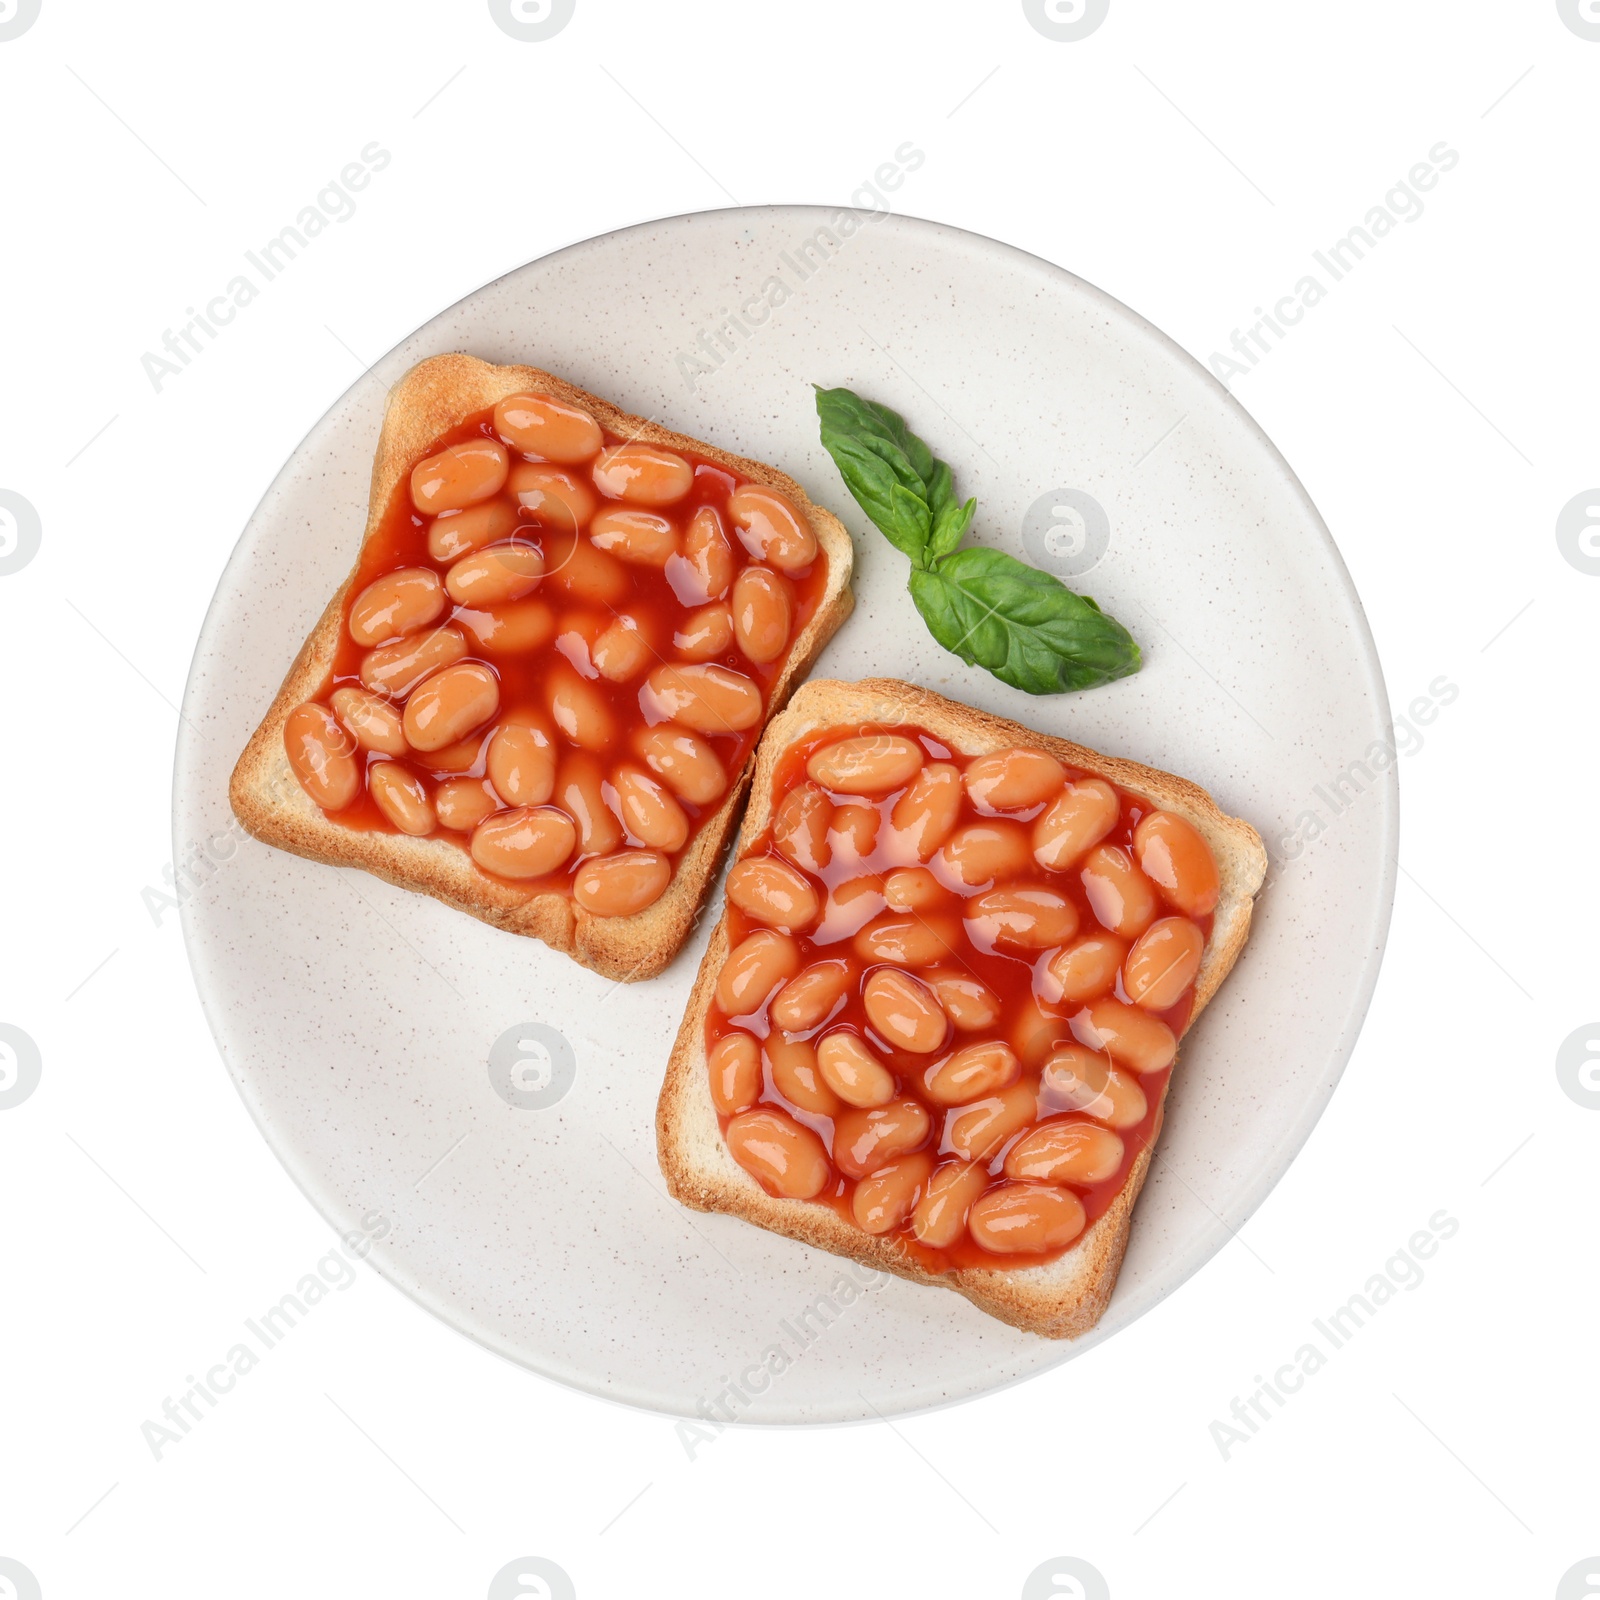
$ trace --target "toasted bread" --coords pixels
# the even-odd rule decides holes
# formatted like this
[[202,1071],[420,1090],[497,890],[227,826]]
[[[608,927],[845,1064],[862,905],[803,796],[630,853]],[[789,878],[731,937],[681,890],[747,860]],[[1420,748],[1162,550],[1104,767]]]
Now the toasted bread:
[[[1014,1326],[1052,1338],[1075,1338],[1092,1328],[1109,1302],[1129,1236],[1132,1211],[1149,1166],[1155,1134],[1135,1158],[1125,1185],[1106,1210],[1065,1253],[1047,1264],[1006,1270],[967,1267],[935,1274],[914,1261],[891,1239],[868,1235],[825,1204],[772,1197],[729,1155],[711,1097],[705,1046],[707,1012],[729,945],[726,916],[713,932],[673,1051],[657,1111],[658,1155],[671,1194],[693,1209],[726,1212],[773,1231],[907,1278],[955,1290],[986,1312]],[[1113,758],[890,679],[846,683],[817,679],[802,686],[785,712],[770,723],[762,740],[738,848],[744,854],[760,839],[782,797],[774,793],[775,774],[785,752],[803,738],[833,727],[916,725],[967,757],[1018,746],[1035,747],[1188,820],[1206,839],[1220,870],[1221,895],[1195,984],[1191,1024],[1218,990],[1246,943],[1255,895],[1264,879],[1268,857],[1252,826],[1223,813],[1209,794],[1192,782],[1124,759]],[[1154,1128],[1159,1133],[1162,1107],[1156,1106]]]
[[[341,633],[345,603],[356,576],[359,551],[353,551],[352,574],[330,599],[233,772],[229,793],[234,811],[249,832],[269,844],[320,862],[362,868],[396,885],[423,893],[508,931],[537,938],[596,971],[622,981],[654,977],[671,962],[692,928],[748,785],[754,754],[679,857],[668,889],[656,902],[637,914],[607,918],[590,914],[565,894],[527,892],[481,871],[458,841],[352,829],[322,812],[293,778],[284,748],[283,728],[290,711],[322,689]],[[513,394],[534,389],[588,410],[610,434],[694,453],[788,497],[805,516],[828,561],[825,591],[769,692],[766,718],[775,715],[852,607],[853,543],[837,517],[813,504],[795,481],[771,466],[734,455],[625,412],[552,374],[525,365],[493,365],[464,354],[445,354],[421,361],[393,387],[378,440],[363,544],[374,536],[394,493],[402,491],[412,467],[446,431]]]

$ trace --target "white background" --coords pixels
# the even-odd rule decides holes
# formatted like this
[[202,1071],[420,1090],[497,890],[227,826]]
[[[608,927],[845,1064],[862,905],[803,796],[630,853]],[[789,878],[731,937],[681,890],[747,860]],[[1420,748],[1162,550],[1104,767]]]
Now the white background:
[[[39,511],[40,553],[0,581],[6,898],[0,1018],[38,1043],[41,1085],[0,1123],[0,1556],[26,1564],[47,1600],[79,1595],[485,1595],[495,1572],[524,1554],[559,1563],[581,1596],[933,1592],[1012,1597],[1053,1557],[1092,1562],[1113,1596],[1553,1595],[1572,1564],[1596,1555],[1593,1184],[1600,1115],[1561,1091],[1557,1047],[1600,1013],[1594,942],[1595,578],[1560,556],[1559,510],[1597,481],[1594,190],[1599,52],[1548,3],[1313,7],[1119,0],[1089,39],[1051,42],[1017,5],[583,1],[557,38],[518,43],[478,3],[124,7],[45,0],[37,23],[0,47],[7,245],[0,257],[0,483]],[[996,236],[1066,266],[1139,310],[1203,360],[1280,296],[1442,139],[1460,164],[1235,390],[1290,460],[1329,523],[1368,607],[1397,715],[1442,674],[1461,689],[1402,765],[1402,877],[1384,976],[1346,1079],[1299,1161],[1236,1241],[1158,1310],[1099,1350],[1007,1393],[886,1426],[682,1436],[673,1422],[571,1394],[470,1345],[363,1268],[158,1463],[139,1430],[333,1244],[256,1134],[213,1052],[173,914],[147,908],[167,866],[170,757],[190,650],[221,566],[258,496],[306,428],[367,364],[443,306],[525,259],[627,222],[738,201],[842,202],[908,138],[928,153],[894,207]],[[140,360],[374,139],[393,155],[357,203],[158,393]],[[1226,1459],[1211,1429],[1442,1209],[1460,1226],[1402,1292]]]

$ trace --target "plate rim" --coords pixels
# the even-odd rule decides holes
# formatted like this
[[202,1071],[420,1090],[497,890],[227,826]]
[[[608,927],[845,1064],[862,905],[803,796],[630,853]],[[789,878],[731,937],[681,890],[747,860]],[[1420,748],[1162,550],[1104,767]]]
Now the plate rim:
[[[718,1419],[720,1426],[761,1430],[866,1426],[889,1416],[919,1416],[996,1395],[1057,1369],[1141,1320],[1214,1260],[1274,1191],[1320,1122],[1346,1071],[1372,1002],[1387,947],[1397,887],[1400,818],[1398,768],[1391,763],[1381,784],[1381,863],[1363,967],[1343,1012],[1333,1047],[1299,1118],[1284,1131],[1250,1181],[1242,1186],[1232,1221],[1218,1217],[1184,1263],[1131,1317],[1107,1327],[1111,1304],[1097,1326],[1076,1340],[1058,1341],[1055,1358],[957,1393],[899,1403],[858,1416]],[[873,215],[873,221],[955,242],[977,254],[999,252],[1095,303],[1200,380],[1244,428],[1316,536],[1353,621],[1352,644],[1385,727],[1393,718],[1380,655],[1367,614],[1338,544],[1294,469],[1247,407],[1194,355],[1146,317],[1085,278],[1027,248],[952,223],[892,210]],[[200,738],[190,714],[202,652],[251,530],[268,502],[288,480],[309,440],[343,408],[361,385],[422,331],[526,269],[636,234],[716,217],[836,217],[855,209],[844,205],[772,202],[671,212],[574,239],[498,273],[426,318],[369,365],[311,421],[261,493],[235,539],[201,619],[188,667],[173,755],[171,828],[174,851],[181,852],[188,779]],[[507,1340],[468,1323],[444,1294],[407,1281],[379,1247],[365,1260],[384,1281],[461,1336],[526,1373],[625,1409],[657,1416],[703,1421],[699,1413],[652,1398],[635,1398],[582,1374],[536,1364]],[[202,982],[197,959],[193,899],[178,907],[185,954],[203,1017],[227,1076],[269,1151],[318,1217],[337,1230],[341,1224],[330,1206],[326,1209],[250,1100],[225,1048],[220,1007]]]

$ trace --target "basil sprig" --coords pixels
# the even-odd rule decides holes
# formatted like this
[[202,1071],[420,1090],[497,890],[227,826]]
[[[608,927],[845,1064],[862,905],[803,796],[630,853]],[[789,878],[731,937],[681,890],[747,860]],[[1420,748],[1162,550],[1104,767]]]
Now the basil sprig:
[[1000,551],[984,547],[957,548],[973,520],[976,501],[956,502],[950,467],[936,458],[895,411],[841,388],[816,390],[821,437],[848,489],[878,529],[912,561],[908,590],[935,640],[970,665],[980,665],[1002,681],[1034,695],[1093,688],[1139,670],[1140,649],[1126,629],[1088,597],[1075,594],[1055,578]]

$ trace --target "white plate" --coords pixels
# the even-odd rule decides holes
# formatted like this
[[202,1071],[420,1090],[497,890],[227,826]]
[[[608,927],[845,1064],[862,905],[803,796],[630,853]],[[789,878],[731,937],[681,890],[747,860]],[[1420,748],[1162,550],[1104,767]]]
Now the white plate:
[[[312,429],[263,499],[229,563],[203,627],[185,699],[173,798],[179,860],[194,842],[227,858],[183,918],[201,1001],[231,1074],[266,1139],[317,1208],[342,1230],[380,1212],[390,1227],[369,1260],[455,1328],[541,1373],[597,1394],[669,1412],[694,1413],[736,1383],[746,1396],[722,1402],[744,1421],[815,1423],[902,1412],[977,1394],[1061,1362],[1130,1323],[1207,1261],[1272,1188],[1317,1119],[1351,1050],[1376,977],[1394,889],[1397,809],[1393,767],[1338,813],[1314,793],[1385,737],[1389,709],[1360,604],[1327,531],[1284,461],[1234,400],[1168,338],[1088,284],[1017,250],[955,229],[893,216],[841,228],[836,211],[777,206],[699,214],[631,228],[560,251],[490,284],[426,325],[353,386]],[[817,669],[830,676],[895,675],[1102,749],[1194,777],[1263,832],[1276,864],[1247,954],[1187,1045],[1115,1298],[1093,1336],[1063,1345],[1007,1329],[953,1295],[892,1280],[842,1288],[840,1261],[730,1219],[686,1212],[666,1197],[654,1158],[652,1112],[665,1059],[705,938],[656,981],[617,987],[545,949],[356,872],[321,867],[248,841],[232,849],[225,785],[233,762],[357,547],[385,386],[421,357],[450,350],[547,367],[635,412],[790,471],[858,536],[857,608]],[[905,596],[905,560],[867,527],[818,444],[810,382],[847,385],[901,409],[980,503],[974,536],[1020,555],[1029,508],[1058,488],[1087,494],[1108,519],[1110,550],[1077,584],[1132,627],[1147,655],[1139,675],[1089,694],[1031,700],[935,646]],[[519,1110],[496,1090],[487,1060],[497,1039],[537,1022],[570,1041],[576,1080],[554,1106]],[[746,328],[714,365],[718,319],[744,306]],[[1329,824],[1312,843],[1292,838],[1297,817],[1316,808]]]

